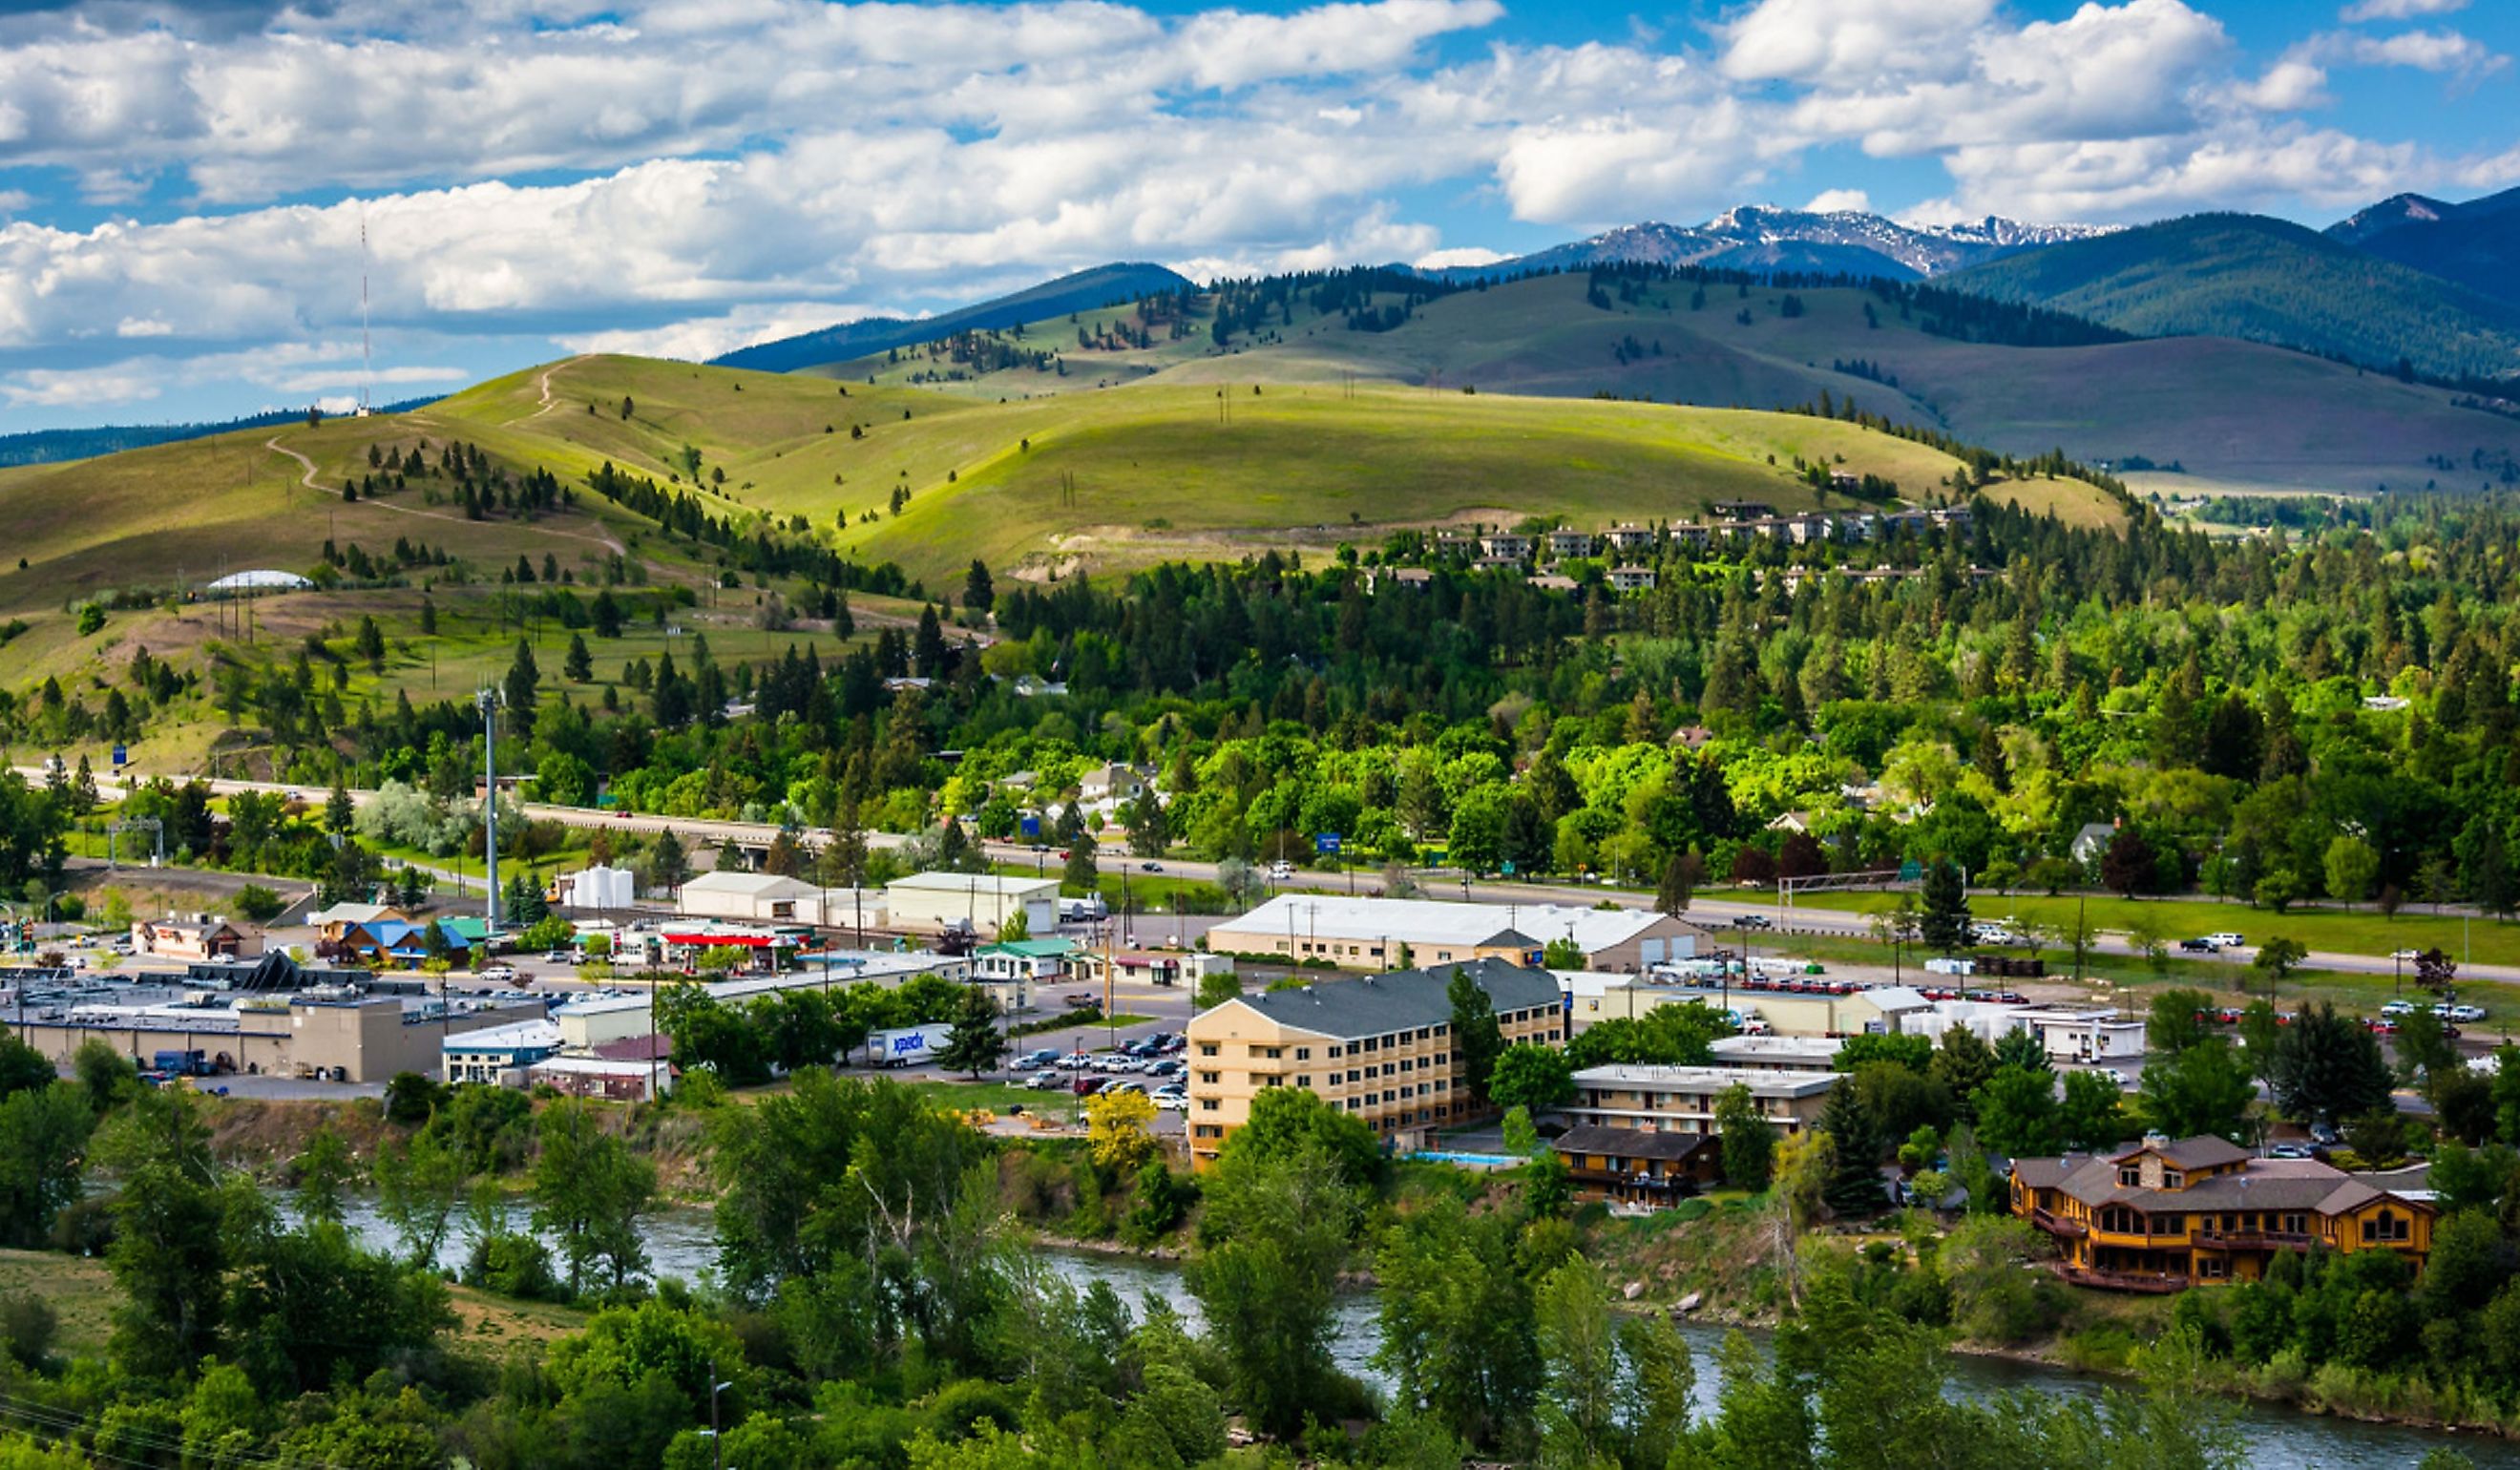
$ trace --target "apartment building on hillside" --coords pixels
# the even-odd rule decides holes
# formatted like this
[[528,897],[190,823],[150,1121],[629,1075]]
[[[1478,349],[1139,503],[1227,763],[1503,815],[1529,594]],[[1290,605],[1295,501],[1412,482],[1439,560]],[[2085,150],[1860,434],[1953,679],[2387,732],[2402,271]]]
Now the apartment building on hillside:
[[1452,1030],[1451,977],[1457,970],[1468,974],[1488,994],[1507,1044],[1563,1045],[1566,1023],[1557,983],[1550,973],[1493,958],[1414,970],[1320,982],[1238,997],[1198,1013],[1188,1025],[1189,1133],[1194,1168],[1207,1168],[1232,1133],[1248,1121],[1252,1098],[1271,1088],[1302,1088],[1367,1123],[1397,1151],[1422,1147],[1438,1130],[1477,1116],[1459,1079]]

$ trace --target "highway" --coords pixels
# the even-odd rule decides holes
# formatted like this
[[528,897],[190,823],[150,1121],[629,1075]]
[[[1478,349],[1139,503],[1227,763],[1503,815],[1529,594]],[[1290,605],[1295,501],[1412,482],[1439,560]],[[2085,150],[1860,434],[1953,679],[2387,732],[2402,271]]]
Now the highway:
[[[626,813],[524,802],[518,808],[529,819],[650,836],[665,829],[709,846],[728,841],[765,848],[782,829],[776,824]],[[1586,885],[1468,879],[1450,869],[1412,869],[1411,876],[1427,898],[1508,904],[1547,904],[1594,907],[1607,899],[1629,908],[1648,907],[1651,896],[1631,890]],[[1777,900],[1699,895],[1693,898],[1686,916],[1708,929],[1729,929],[1738,917],[1762,916],[1771,922],[1770,938],[1797,933],[1868,939],[1870,931],[1863,915],[1831,909],[1781,906]],[[2388,976],[2401,967],[2386,956],[2314,951],[2304,960],[2305,967]],[[214,795],[269,791],[318,806],[329,799],[331,788],[205,778]],[[1377,894],[1382,884],[1379,872],[1328,873],[1298,869],[1298,881],[1328,894]],[[1030,844],[990,841],[979,844],[990,861],[1015,866],[1040,862],[1046,873],[1058,871],[1057,851],[1038,855]],[[1217,863],[1164,859],[1160,870],[1167,876],[1212,883],[1217,880]],[[2462,964],[2459,978],[2520,985],[2520,965]],[[2000,917],[2006,896],[1982,890],[1971,894],[1980,918]],[[2102,931],[2094,946],[2104,954],[2136,954],[2124,934]],[[866,838],[871,849],[898,849],[913,840],[901,835],[869,831]],[[2246,966],[2254,958],[2254,948],[2226,949],[2210,958]],[[1115,848],[1102,857],[1105,871],[1140,861]],[[820,846],[832,836],[827,828],[803,828],[796,835],[809,846]],[[2233,918],[2244,928],[2270,916],[2236,905]],[[97,780],[101,793],[125,794],[117,780],[100,774]],[[16,767],[30,781],[41,785],[47,775],[40,767]],[[362,804],[376,793],[359,788],[350,794]]]

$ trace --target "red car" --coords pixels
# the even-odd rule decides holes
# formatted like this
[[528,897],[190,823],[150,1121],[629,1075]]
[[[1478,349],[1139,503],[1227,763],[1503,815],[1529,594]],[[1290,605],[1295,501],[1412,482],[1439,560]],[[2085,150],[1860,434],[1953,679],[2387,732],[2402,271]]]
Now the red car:
[[1078,1078],[1073,1085],[1073,1094],[1080,1097],[1089,1096],[1103,1090],[1112,1079],[1097,1075],[1086,1075]]

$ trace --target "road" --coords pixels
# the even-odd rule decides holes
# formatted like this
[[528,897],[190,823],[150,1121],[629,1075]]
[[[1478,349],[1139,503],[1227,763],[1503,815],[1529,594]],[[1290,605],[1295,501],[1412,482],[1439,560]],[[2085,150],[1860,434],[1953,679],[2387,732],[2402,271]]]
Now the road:
[[[519,807],[527,818],[582,827],[650,834],[667,830],[709,845],[728,841],[764,848],[783,830],[776,824],[611,812],[526,802]],[[1547,904],[1591,908],[1607,899],[1630,909],[1646,907],[1645,895],[1601,886],[1467,879],[1452,869],[1416,869],[1410,875],[1430,898],[1506,904]],[[1776,901],[1701,896],[1692,900],[1687,917],[1710,929],[1729,929],[1738,917],[1765,917],[1774,927],[1765,933],[1772,938],[1797,932],[1835,937],[1869,938],[1866,917],[1841,910],[1779,906]],[[2391,975],[2400,968],[2388,957],[2314,950],[2304,962],[2307,967],[2361,974]],[[214,779],[206,780],[214,793],[278,792],[317,805],[329,798],[330,788]],[[1346,876],[1306,871],[1299,877],[1331,894],[1380,892],[1380,875],[1361,872]],[[1219,864],[1167,858],[1161,867],[1164,876],[1216,883]],[[990,861],[1019,866],[1039,859],[1030,844],[991,841],[980,844]],[[2460,978],[2520,985],[2520,966],[2472,963],[2461,966]],[[2102,932],[2094,945],[2102,953],[2129,957],[2138,953],[2124,935]],[[2256,950],[2242,946],[2206,957],[2232,965],[2248,965]],[[871,849],[899,849],[913,839],[895,834],[868,832]],[[2005,897],[1981,890],[1972,897],[1989,913],[2001,907]],[[797,835],[811,846],[831,839],[829,830],[808,827]],[[41,768],[18,767],[26,780],[39,783],[46,779]],[[99,777],[99,790],[119,795],[122,788],[110,778]],[[374,792],[352,791],[354,801],[366,801]]]

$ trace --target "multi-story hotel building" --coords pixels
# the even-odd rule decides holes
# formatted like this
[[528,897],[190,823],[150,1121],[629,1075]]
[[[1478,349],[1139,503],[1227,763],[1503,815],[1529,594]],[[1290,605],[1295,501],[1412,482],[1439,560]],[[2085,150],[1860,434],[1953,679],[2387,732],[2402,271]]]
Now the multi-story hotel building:
[[1227,1137],[1248,1120],[1252,1097],[1269,1088],[1302,1088],[1365,1122],[1396,1149],[1421,1148],[1439,1128],[1457,1126],[1477,1116],[1459,1076],[1448,986],[1455,971],[1465,972],[1488,994],[1507,1044],[1563,1045],[1566,1024],[1558,984],[1550,973],[1493,958],[1416,970],[1322,981],[1235,998],[1199,1013],[1188,1024],[1189,1136],[1194,1168],[1212,1164]]

